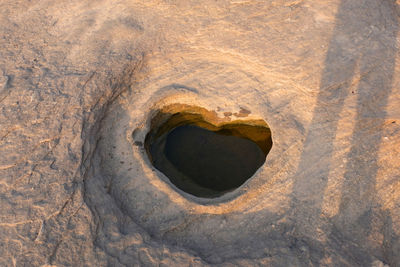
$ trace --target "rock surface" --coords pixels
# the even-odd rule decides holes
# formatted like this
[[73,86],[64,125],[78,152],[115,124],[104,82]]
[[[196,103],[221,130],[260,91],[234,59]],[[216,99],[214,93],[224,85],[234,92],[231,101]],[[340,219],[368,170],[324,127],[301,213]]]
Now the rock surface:
[[[0,6],[0,266],[347,266],[400,266],[400,66],[399,3],[393,0],[339,0],[317,1],[302,0],[160,1],[75,1],[17,1],[3,0]],[[152,114],[159,108],[168,104],[196,105],[215,112],[219,117],[263,119],[270,125],[274,144],[263,167],[240,188],[217,199],[199,199],[181,192],[151,166],[142,147]]]

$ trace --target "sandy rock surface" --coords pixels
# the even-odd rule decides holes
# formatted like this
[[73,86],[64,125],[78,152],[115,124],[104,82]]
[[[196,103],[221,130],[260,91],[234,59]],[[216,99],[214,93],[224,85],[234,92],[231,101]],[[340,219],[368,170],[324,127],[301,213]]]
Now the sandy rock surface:
[[[400,266],[400,4],[393,0],[261,1],[249,0],[213,1],[74,1],[18,1],[2,0],[0,4],[0,266],[380,266]],[[227,120],[246,119],[264,119],[271,128],[273,144],[265,163],[252,178],[236,190],[214,199],[197,198],[179,190],[162,174],[152,167],[143,147],[145,135],[149,131],[151,118],[160,107],[178,104],[192,105],[204,108]]]

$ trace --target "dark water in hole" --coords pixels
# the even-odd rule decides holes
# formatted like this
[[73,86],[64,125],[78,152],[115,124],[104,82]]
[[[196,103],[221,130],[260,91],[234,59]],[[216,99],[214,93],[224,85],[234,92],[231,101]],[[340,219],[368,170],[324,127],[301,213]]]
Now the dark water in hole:
[[266,156],[257,144],[250,140],[234,136],[222,135],[196,126],[188,125],[177,127],[170,132],[160,141],[153,144],[151,150],[154,166],[161,171],[179,188],[193,195],[207,197],[221,195],[221,192],[228,191],[237,188],[253,175],[261,165],[265,162]]

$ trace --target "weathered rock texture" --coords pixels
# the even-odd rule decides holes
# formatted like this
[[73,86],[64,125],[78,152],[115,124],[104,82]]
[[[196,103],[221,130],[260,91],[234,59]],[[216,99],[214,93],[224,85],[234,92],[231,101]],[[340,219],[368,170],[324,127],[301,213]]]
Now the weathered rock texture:
[[[20,1],[2,0],[0,4],[0,266],[7,266],[384,266],[400,266],[400,69],[399,6],[394,0],[361,0],[191,1],[45,1]],[[161,174],[152,167],[143,149],[143,141],[155,111],[168,104],[196,105],[215,112],[221,118],[264,119],[271,127],[274,144],[263,167],[239,189],[214,200],[195,198],[178,190]]]

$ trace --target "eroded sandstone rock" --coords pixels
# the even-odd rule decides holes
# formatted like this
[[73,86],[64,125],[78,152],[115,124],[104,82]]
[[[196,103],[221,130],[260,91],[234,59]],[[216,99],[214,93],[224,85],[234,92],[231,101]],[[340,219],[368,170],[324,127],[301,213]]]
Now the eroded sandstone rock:
[[[400,123],[399,6],[394,0],[264,1],[100,1],[2,1],[0,8],[0,266],[209,266],[398,266],[400,259]],[[201,198],[179,191],[153,166],[147,156],[144,144],[154,113],[162,107],[179,104],[197,106],[213,112],[222,120],[266,120],[272,132],[273,146],[259,170],[240,187],[217,198]]]

